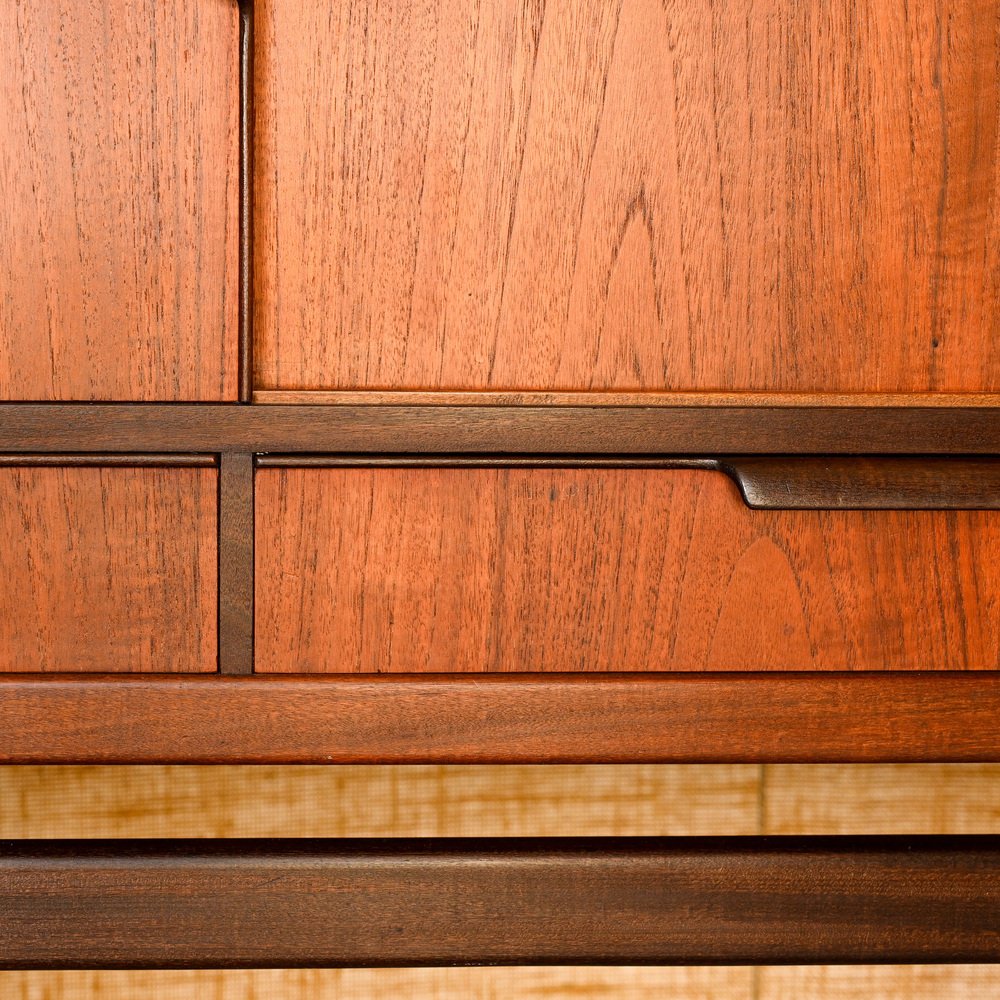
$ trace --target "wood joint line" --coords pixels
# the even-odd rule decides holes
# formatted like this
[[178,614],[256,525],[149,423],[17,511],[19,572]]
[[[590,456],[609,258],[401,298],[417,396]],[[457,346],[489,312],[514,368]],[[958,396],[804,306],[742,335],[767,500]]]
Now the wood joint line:
[[253,318],[254,306],[253,281],[254,237],[254,16],[252,0],[239,0],[239,93],[240,97],[239,130],[239,346],[238,372],[239,402],[251,404],[253,397]]

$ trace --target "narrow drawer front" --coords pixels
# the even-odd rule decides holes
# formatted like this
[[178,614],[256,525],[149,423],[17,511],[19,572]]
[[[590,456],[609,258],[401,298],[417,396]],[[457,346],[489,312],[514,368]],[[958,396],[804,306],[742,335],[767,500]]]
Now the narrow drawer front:
[[217,669],[217,579],[216,470],[211,468],[0,468],[0,671],[199,672]]
[[256,670],[268,672],[324,672],[997,669],[1000,660],[1000,511],[805,511],[748,509],[731,480],[717,472],[698,470],[349,467],[316,469],[261,469],[257,475],[256,529],[257,573]]
[[235,0],[101,0],[95,4],[61,0],[9,1],[0,5],[0,400],[223,400],[236,398],[238,274],[238,10]]

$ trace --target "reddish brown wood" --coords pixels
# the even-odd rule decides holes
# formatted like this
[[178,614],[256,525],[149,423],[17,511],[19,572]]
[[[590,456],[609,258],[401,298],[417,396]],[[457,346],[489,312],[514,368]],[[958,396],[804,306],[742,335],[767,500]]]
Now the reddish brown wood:
[[704,470],[455,468],[334,468],[326,469],[261,469],[257,477],[256,670],[266,672],[563,671],[996,669],[1000,661],[1000,515],[992,512],[750,511],[725,475]]
[[211,671],[216,669],[217,544],[216,539],[216,470],[208,468],[109,468],[81,466],[65,468],[0,467],[0,671]]
[[0,677],[0,761],[7,763],[359,763],[954,762],[1000,762],[1000,676],[996,673],[810,673],[648,675],[515,675],[244,677],[36,676]]
[[1000,510],[1000,460],[991,458],[913,458],[880,456],[876,458],[827,456],[823,457],[735,456],[716,458],[634,456],[452,455],[341,455],[262,455],[256,460],[259,468],[342,468],[346,467],[427,468],[640,469],[655,470],[700,469],[724,472],[738,487],[745,503],[751,508],[775,510],[825,510]]
[[0,281],[0,399],[235,400],[237,388],[238,236],[238,12],[234,0],[105,0],[92,6],[67,0],[11,0],[0,5]]
[[1000,306],[997,187],[1000,72],[996,0],[786,2],[782,0],[555,2],[435,0],[415,5],[361,0],[257,0],[257,384],[260,389],[689,389],[875,391],[1000,389],[995,342]]

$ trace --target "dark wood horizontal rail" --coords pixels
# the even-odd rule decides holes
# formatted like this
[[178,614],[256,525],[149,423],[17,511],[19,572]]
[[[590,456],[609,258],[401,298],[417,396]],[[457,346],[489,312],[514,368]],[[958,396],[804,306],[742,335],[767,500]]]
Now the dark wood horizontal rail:
[[775,838],[355,841],[13,841],[0,845],[0,966],[4,968],[188,968],[398,966],[466,964],[724,964],[1000,962],[1000,838]]
[[986,458],[835,457],[728,456],[715,458],[657,456],[429,455],[263,455],[257,461],[258,467],[336,467],[445,468],[508,467],[531,468],[643,468],[652,470],[701,469],[723,472],[733,480],[748,506],[755,509],[1000,510],[1000,459]]
[[991,407],[767,406],[577,406],[317,405],[0,403],[0,452],[84,452],[107,451],[247,453],[388,452],[594,454],[827,454],[1000,455],[1000,411]]
[[1000,674],[993,672],[913,672],[903,673],[615,674],[233,676],[67,675],[10,675],[0,678],[0,763],[212,763],[621,762],[1000,762]]

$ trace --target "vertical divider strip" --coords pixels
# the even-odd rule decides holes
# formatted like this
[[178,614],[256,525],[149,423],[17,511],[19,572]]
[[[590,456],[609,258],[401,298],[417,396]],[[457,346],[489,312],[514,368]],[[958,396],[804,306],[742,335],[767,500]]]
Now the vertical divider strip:
[[218,599],[219,671],[223,674],[249,674],[253,672],[254,616],[254,455],[242,453],[224,453],[220,455],[218,520],[219,539],[219,592]]
[[254,24],[252,0],[239,0],[240,41],[239,45],[240,99],[239,126],[239,234],[240,248],[239,271],[239,333],[238,383],[239,402],[252,403],[253,385],[253,258],[254,100]]

